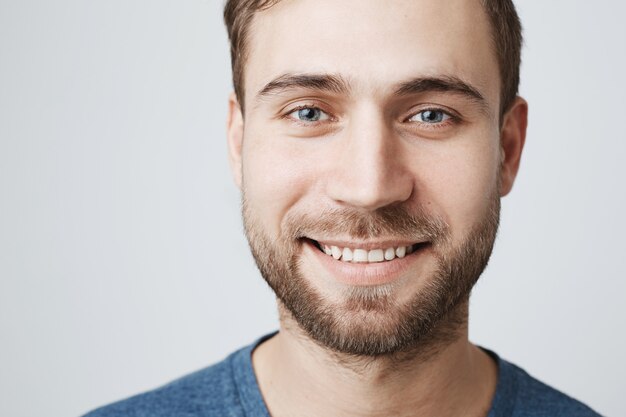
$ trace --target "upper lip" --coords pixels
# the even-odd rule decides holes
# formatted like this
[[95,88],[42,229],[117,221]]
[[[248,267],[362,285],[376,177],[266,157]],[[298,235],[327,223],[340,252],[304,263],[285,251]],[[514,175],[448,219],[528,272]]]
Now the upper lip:
[[376,249],[380,249],[395,248],[405,246],[411,246],[418,243],[422,243],[425,241],[414,241],[403,239],[391,239],[372,241],[349,240],[327,239],[322,238],[320,239],[312,239],[321,245],[332,246],[336,246],[342,248],[356,248],[369,250]]

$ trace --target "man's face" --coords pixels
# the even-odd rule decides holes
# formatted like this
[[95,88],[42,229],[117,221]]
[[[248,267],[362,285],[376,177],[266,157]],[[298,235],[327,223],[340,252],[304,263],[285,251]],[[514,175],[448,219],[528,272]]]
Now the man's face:
[[496,233],[502,189],[500,174],[502,159],[499,118],[500,79],[487,18],[478,0],[437,1],[425,0],[295,0],[285,1],[256,14],[249,35],[249,55],[245,64],[245,126],[239,138],[231,132],[231,153],[235,175],[243,191],[245,227],[252,251],[263,275],[289,313],[313,339],[333,349],[354,354],[377,355],[400,351],[425,342],[435,327],[468,298],[470,290],[487,263]]

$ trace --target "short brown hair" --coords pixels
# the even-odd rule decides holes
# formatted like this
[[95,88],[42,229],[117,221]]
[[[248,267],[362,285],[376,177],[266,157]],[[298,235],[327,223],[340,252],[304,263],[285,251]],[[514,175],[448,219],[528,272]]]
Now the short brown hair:
[[[500,117],[508,110],[517,96],[520,78],[521,51],[522,43],[522,30],[519,18],[512,0],[481,0],[491,23],[493,39],[501,77],[501,96]],[[224,9],[224,18],[230,42],[232,72],[234,89],[242,108],[244,103],[243,65],[247,57],[247,36],[254,14],[258,11],[270,8],[281,0],[227,0]]]

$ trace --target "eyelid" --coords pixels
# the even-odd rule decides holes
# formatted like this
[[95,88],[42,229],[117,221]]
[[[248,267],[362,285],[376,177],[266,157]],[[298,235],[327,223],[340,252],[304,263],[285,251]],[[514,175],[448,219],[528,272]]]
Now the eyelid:
[[[300,104],[294,105],[299,102],[293,102],[287,105],[282,108],[279,114],[279,119],[286,119],[300,125],[307,126],[314,126],[320,123],[331,122],[336,120],[335,116],[331,112],[327,110],[325,105],[319,103],[308,102],[299,100]],[[328,117],[326,120],[321,120],[313,122],[304,122],[295,118],[290,117],[293,113],[306,108],[315,109],[319,110]]]
[[[318,99],[310,99],[302,98],[293,101],[282,107],[277,116],[277,118],[291,122],[304,127],[312,127],[331,122],[337,121],[337,119],[331,111],[327,110],[329,106],[325,103],[320,103]],[[446,127],[450,125],[458,124],[464,120],[458,112],[446,106],[438,104],[423,104],[412,108],[410,113],[402,119],[402,123],[406,123],[414,125],[420,125],[424,127],[433,129]],[[310,122],[306,122],[291,116],[294,113],[305,108],[317,109],[325,115],[328,119]],[[430,111],[441,112],[448,116],[448,119],[438,123],[429,123],[418,121],[410,121],[408,120],[425,111]]]
[[[423,112],[430,111],[437,112],[441,112],[449,117],[448,121],[441,122],[439,125],[443,124],[447,122],[459,122],[463,120],[459,113],[445,106],[437,105],[428,105],[426,104],[419,108],[413,108],[409,114],[409,115],[403,118],[403,122],[409,122],[409,118],[410,119]],[[413,123],[426,123],[424,122],[410,122]]]

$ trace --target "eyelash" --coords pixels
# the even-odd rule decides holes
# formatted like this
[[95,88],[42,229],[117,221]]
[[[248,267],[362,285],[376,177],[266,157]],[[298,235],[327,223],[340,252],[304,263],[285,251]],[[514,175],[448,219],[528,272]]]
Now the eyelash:
[[[404,121],[410,124],[415,124],[420,126],[420,128],[424,128],[433,130],[438,129],[446,128],[452,125],[460,123],[461,119],[460,117],[448,110],[438,107],[430,107],[426,108],[422,108],[406,117]],[[439,112],[443,113],[444,117],[447,115],[448,119],[439,123],[413,122],[408,122],[408,120],[416,116],[421,113],[428,112]]]
[[[300,126],[307,127],[314,127],[326,122],[332,121],[336,120],[330,113],[324,110],[318,105],[301,105],[290,109],[280,118],[286,119]],[[300,120],[290,117],[290,115],[298,111],[305,109],[315,109],[319,110],[328,116],[329,120],[310,122],[304,122]]]
[[[427,107],[413,113],[403,119],[403,123],[407,123],[410,125],[420,125],[420,129],[428,129],[433,130],[445,128],[461,122],[461,118],[449,111],[439,107]],[[282,119],[286,119],[295,124],[304,127],[316,127],[324,123],[331,122],[337,120],[328,112],[327,112],[317,105],[300,105],[286,111],[281,117]],[[294,113],[303,109],[315,109],[319,110],[328,116],[329,120],[306,122],[290,117]],[[441,112],[449,119],[440,123],[410,122],[406,122],[410,119],[421,113],[430,111],[433,112]]]

